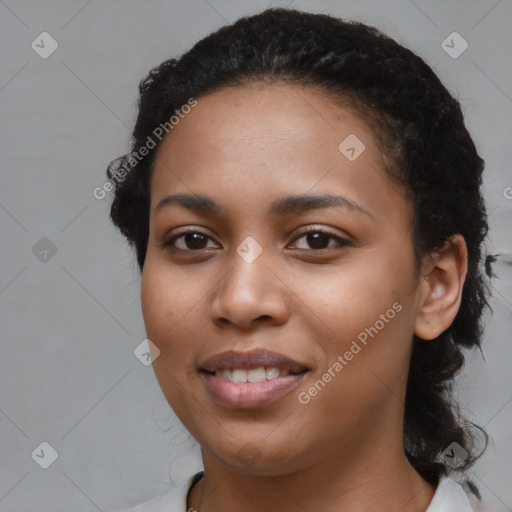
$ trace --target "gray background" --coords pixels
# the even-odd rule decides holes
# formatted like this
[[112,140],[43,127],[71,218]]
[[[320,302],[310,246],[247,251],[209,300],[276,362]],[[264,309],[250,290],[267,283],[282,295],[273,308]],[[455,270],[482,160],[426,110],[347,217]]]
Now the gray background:
[[[373,24],[422,56],[462,101],[469,129],[486,163],[485,194],[491,216],[490,252],[511,249],[512,200],[511,141],[512,129],[511,0],[447,1],[427,0],[290,2],[209,0],[167,1],[46,1],[0,0],[0,71],[1,145],[0,219],[1,247],[0,300],[1,330],[0,386],[0,511],[103,511],[129,506],[166,490],[201,468],[198,447],[172,413],[160,391],[151,367],[142,365],[132,352],[145,337],[139,301],[139,280],[134,257],[108,220],[109,201],[95,199],[91,191],[104,183],[106,163],[128,150],[129,129],[134,121],[138,82],[151,67],[188,49],[195,41],[222,25],[270,6],[287,6],[335,14]],[[494,279],[493,317],[487,319],[483,360],[479,352],[468,354],[468,365],[458,381],[462,409],[475,423],[484,426],[493,439],[485,455],[470,473],[482,490],[488,511],[512,510],[511,463],[512,386],[509,375],[512,364],[512,270],[504,263],[495,268],[501,279]],[[455,30],[470,44],[458,59],[451,58],[442,48],[441,42]],[[52,55],[43,60],[30,46],[46,30],[60,45]],[[42,469],[30,455],[45,440],[59,453],[49,469]],[[42,253],[47,245],[50,239],[58,252]]]

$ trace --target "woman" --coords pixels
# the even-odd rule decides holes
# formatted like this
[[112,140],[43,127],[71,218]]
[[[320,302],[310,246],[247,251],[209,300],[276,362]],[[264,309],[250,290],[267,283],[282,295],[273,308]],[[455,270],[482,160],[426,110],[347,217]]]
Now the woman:
[[151,71],[140,85],[139,113],[133,133],[132,152],[110,163],[108,174],[116,189],[110,217],[135,248],[141,273],[142,310],[157,379],[171,408],[200,445],[204,470],[165,494],[136,507],[132,511],[315,510],[430,512],[472,511],[468,493],[451,477],[470,467],[478,459],[467,423],[457,415],[450,392],[453,377],[463,365],[462,349],[481,346],[481,315],[489,294],[480,253],[489,226],[481,190],[483,164],[466,129],[460,106],[422,59],[372,27],[327,16],[283,9],[270,9],[227,26],[203,39],[179,59],[170,59]]

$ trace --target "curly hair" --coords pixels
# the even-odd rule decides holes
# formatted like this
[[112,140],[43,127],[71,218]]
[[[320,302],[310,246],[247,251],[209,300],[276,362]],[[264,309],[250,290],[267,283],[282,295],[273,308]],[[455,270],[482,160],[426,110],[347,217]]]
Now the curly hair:
[[[138,115],[132,136],[131,153],[140,152],[157,126],[167,123],[170,116],[189,100],[234,85],[243,85],[252,81],[277,81],[313,87],[337,101],[355,106],[375,132],[381,144],[387,175],[405,191],[414,209],[413,242],[417,270],[425,255],[441,248],[452,235],[461,233],[467,245],[468,267],[459,310],[450,327],[428,344],[414,336],[404,413],[404,448],[408,460],[425,479],[434,484],[451,469],[443,461],[443,450],[456,441],[469,455],[457,471],[463,471],[473,465],[487,447],[488,435],[481,427],[463,418],[453,397],[453,380],[465,362],[463,350],[481,346],[483,309],[489,306],[490,287],[482,270],[482,246],[488,231],[486,207],[481,191],[484,164],[466,128],[460,105],[425,61],[374,27],[328,15],[307,13],[292,9],[271,8],[223,27],[199,41],[178,59],[172,58],[155,67],[139,85]],[[149,233],[150,183],[154,160],[160,145],[158,140],[155,149],[144,158],[136,161],[128,154],[111,161],[106,174],[114,183],[115,189],[110,218],[136,250],[139,269],[143,270]],[[485,436],[485,446],[479,455],[475,453],[475,436],[470,427],[478,428]],[[120,167],[130,170],[122,180],[115,179]]]

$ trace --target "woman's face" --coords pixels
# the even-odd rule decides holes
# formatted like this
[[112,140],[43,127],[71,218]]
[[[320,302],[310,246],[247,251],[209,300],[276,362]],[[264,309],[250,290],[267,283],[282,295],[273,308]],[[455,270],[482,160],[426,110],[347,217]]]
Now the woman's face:
[[[159,150],[151,183],[150,233],[142,279],[142,308],[148,338],[161,350],[153,365],[161,388],[172,409],[203,448],[203,456],[228,467],[260,474],[279,474],[304,468],[332,455],[361,456],[361,445],[370,450],[383,442],[402,442],[402,420],[406,381],[419,298],[411,238],[412,214],[400,190],[387,181],[381,151],[370,128],[353,109],[339,107],[315,88],[261,83],[223,90],[197,99],[197,105],[170,131]],[[209,358],[227,351],[246,353],[257,349],[275,352],[297,362],[303,374],[275,377],[283,366],[267,354],[258,359],[219,362],[220,377],[203,372]],[[208,202],[171,200],[174,194],[203,196]],[[342,199],[321,202],[315,198],[329,194]],[[229,382],[247,377],[260,382]],[[221,372],[225,368],[243,371]]]

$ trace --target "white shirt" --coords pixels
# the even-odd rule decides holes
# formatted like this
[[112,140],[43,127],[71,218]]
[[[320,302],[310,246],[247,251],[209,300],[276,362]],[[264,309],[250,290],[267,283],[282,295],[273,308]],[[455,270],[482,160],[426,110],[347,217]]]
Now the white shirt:
[[[432,500],[430,504],[425,512],[474,512],[465,490],[460,484],[446,476],[441,477]],[[160,496],[151,499],[132,508],[128,509],[122,512],[188,512],[186,506],[186,501],[188,492],[197,474],[191,476],[182,484],[172,488]]]

